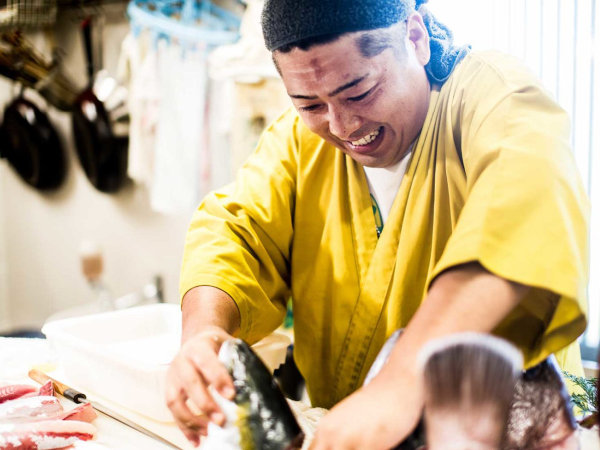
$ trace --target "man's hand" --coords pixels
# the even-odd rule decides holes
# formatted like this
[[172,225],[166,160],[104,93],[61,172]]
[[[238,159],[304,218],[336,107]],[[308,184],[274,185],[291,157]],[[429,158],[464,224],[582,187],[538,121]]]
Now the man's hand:
[[239,313],[235,304],[229,295],[213,287],[203,286],[190,290],[184,297],[182,305],[183,328],[181,348],[168,370],[166,384],[166,401],[177,424],[189,441],[198,446],[201,435],[206,435],[209,421],[223,426],[225,417],[207,389],[211,386],[227,399],[232,399],[235,394],[233,382],[226,368],[218,359],[218,353],[222,343],[232,338],[239,327]]
[[217,327],[210,327],[184,343],[167,372],[166,401],[179,427],[190,441],[197,445],[201,435],[206,435],[209,420],[219,425],[224,425],[225,417],[208,391],[208,386],[212,386],[225,398],[232,399],[235,394],[233,383],[226,369],[218,359],[218,352],[222,342],[233,337]]
[[[392,448],[403,440],[417,424],[422,411],[411,406],[422,402],[420,398],[421,393],[418,387],[413,387],[400,394],[400,376],[398,384],[392,386],[393,390],[374,379],[370,384],[351,395],[337,405],[320,421],[313,441],[309,450],[346,449],[364,449],[375,450]],[[407,407],[403,408],[404,403]]]

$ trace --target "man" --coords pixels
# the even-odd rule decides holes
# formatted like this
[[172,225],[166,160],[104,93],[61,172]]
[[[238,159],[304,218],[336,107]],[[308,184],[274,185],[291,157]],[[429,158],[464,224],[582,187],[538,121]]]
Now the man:
[[[425,342],[455,331],[492,332],[513,342],[522,351],[527,368],[555,353],[562,364],[575,372],[579,357],[576,345],[569,346],[584,329],[587,274],[587,201],[568,146],[568,118],[524,68],[509,57],[491,53],[472,53],[453,47],[448,32],[417,2],[406,0],[341,1],[331,0],[267,0],[263,13],[264,38],[294,105],[266,130],[257,148],[240,173],[236,183],[208,196],[195,214],[187,236],[181,281],[183,324],[182,346],[169,371],[167,401],[185,436],[196,443],[210,420],[221,424],[224,419],[208,392],[209,385],[231,398],[234,386],[216,357],[220,344],[234,334],[253,343],[279,326],[290,294],[294,305],[295,358],[314,406],[334,408],[320,423],[312,448],[390,448],[406,437],[420,418],[424,397],[414,361]],[[405,328],[386,365],[366,387],[359,388],[380,347],[396,329]]]

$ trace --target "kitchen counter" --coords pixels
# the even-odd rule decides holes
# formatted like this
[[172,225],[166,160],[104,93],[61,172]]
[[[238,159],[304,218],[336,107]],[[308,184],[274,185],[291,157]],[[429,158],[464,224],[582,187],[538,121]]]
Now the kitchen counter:
[[[29,378],[27,374],[32,367],[42,365],[49,368],[56,367],[56,371],[49,374],[58,378],[60,371],[58,358],[45,339],[4,338],[0,338],[0,382],[29,384],[36,385],[37,383]],[[98,412],[98,417],[93,423],[97,429],[97,438],[92,441],[78,443],[74,448],[91,449],[132,449],[162,450],[172,448],[122,424],[117,421]],[[184,435],[173,425],[156,423],[152,430],[180,446],[186,448],[193,448],[185,440]],[[152,427],[147,423],[150,419],[136,417],[135,413],[124,411],[102,399],[101,402],[117,412],[147,428]],[[75,404],[59,396],[64,407],[68,410],[73,408]],[[99,399],[84,391],[91,400]],[[58,380],[69,383],[67,379],[62,378]]]

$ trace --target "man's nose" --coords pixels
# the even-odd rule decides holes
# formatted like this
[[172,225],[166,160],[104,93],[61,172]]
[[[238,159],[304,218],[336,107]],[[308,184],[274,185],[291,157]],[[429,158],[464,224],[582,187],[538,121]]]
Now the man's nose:
[[361,124],[360,118],[354,114],[354,112],[341,108],[331,108],[329,114],[329,132],[338,138],[344,140],[350,140],[351,135],[360,128]]

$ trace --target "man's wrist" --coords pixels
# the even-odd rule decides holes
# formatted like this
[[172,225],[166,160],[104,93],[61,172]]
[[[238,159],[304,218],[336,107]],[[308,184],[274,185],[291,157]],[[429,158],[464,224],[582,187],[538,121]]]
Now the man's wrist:
[[231,297],[223,291],[217,288],[210,286],[199,286],[192,289],[186,293],[182,301],[182,342],[186,341],[190,338],[206,331],[217,333],[221,331],[233,336],[238,332],[240,323],[240,315],[237,306]]

